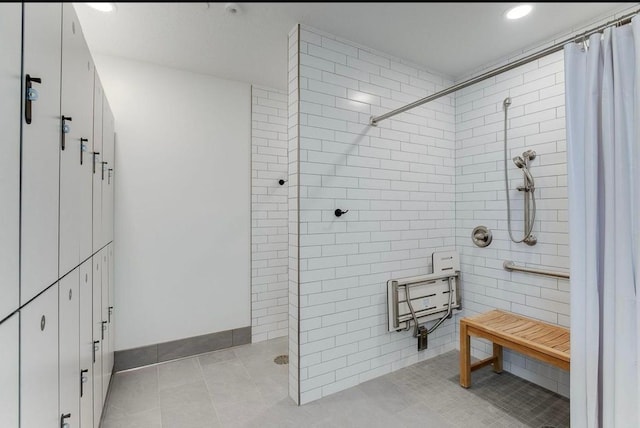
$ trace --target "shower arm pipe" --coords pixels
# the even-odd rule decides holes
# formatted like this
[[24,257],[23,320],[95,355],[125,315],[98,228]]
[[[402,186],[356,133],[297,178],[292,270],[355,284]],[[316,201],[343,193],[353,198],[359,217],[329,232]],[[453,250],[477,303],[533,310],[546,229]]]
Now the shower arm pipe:
[[512,261],[504,261],[503,266],[505,270],[510,271],[516,271],[548,276],[566,279],[570,279],[570,275],[569,273],[554,271],[543,269],[531,268],[522,266],[518,266]]
[[490,78],[562,50],[567,43],[583,41],[588,37],[614,25],[623,25],[631,22],[631,18],[640,12],[640,9],[628,14],[627,14],[579,34],[563,40],[548,47],[526,56],[511,63],[501,66],[459,83],[421,99],[391,111],[378,116],[372,116],[370,119],[370,126],[377,126],[379,122],[437,99]]

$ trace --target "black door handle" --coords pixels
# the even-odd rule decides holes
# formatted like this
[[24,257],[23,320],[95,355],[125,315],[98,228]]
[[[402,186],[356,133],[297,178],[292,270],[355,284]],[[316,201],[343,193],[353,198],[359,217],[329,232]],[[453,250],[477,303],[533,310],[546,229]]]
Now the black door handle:
[[96,171],[95,167],[96,163],[96,159],[97,155],[100,155],[100,152],[94,152],[92,153],[93,157],[93,173],[94,175]]
[[107,321],[103,321],[101,322],[102,326],[101,328],[102,330],[102,339],[104,342],[104,333],[106,329],[106,327]]
[[96,352],[98,347],[97,345],[101,342],[99,341],[93,341],[93,362],[95,365],[96,359]]
[[88,373],[88,369],[82,369],[80,372],[80,397],[83,397],[84,387],[85,379],[84,374],[87,373]]
[[113,306],[109,306],[108,309],[108,322],[111,323],[111,317],[113,310],[114,307]]
[[70,413],[66,414],[61,415],[60,424],[60,428],[65,428],[65,425],[69,426],[64,422],[67,418],[68,420],[71,416],[71,414]]
[[67,117],[63,115],[61,118],[62,125],[61,126],[61,149],[64,150],[66,145],[65,142],[66,141],[65,134],[69,132],[69,129],[67,124],[66,126],[66,121],[72,121],[72,117]]
[[112,174],[113,168],[109,168],[111,169],[108,169],[108,184],[110,184],[110,179]]
[[32,87],[32,83],[36,83],[41,84],[42,82],[41,78],[32,77],[27,73],[25,77],[26,82],[25,87],[26,87],[25,96],[25,120],[27,124],[31,124],[32,120],[32,101],[37,100],[38,94],[36,90]]
[[103,161],[99,163],[103,164],[102,165],[102,175],[101,179],[104,180],[104,176],[105,166],[106,165],[109,163],[105,161]]
[[81,137],[80,140],[80,164],[83,165],[83,161],[84,143],[89,141],[87,140],[89,139]]

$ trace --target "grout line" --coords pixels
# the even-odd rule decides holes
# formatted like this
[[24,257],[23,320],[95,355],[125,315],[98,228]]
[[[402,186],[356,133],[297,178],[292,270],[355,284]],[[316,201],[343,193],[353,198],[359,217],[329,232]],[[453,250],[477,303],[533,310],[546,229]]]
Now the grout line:
[[[207,391],[208,397],[214,411],[217,420],[221,427],[222,425],[223,427],[222,421],[221,421],[212,396],[211,391],[205,377],[204,372],[199,356],[197,358],[198,367],[200,368],[201,377],[205,385],[205,387]],[[206,354],[201,354],[204,355]]]

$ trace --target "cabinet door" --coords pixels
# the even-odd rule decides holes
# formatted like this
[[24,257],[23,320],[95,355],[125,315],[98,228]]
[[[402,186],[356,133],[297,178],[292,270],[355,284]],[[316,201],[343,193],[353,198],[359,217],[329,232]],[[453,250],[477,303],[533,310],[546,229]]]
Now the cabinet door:
[[80,261],[89,257],[92,253],[91,242],[91,156],[88,152],[89,143],[92,138],[93,120],[92,116],[94,71],[89,50],[84,40],[80,25],[71,3],[64,3],[63,8],[62,41],[62,63],[61,114],[64,119],[64,128],[61,135],[60,171],[60,275],[62,276],[79,265]]
[[101,252],[99,252],[92,257],[93,262],[92,295],[93,304],[92,323],[93,327],[92,331],[93,337],[93,407],[94,427],[98,427],[102,413],[103,403],[103,395],[102,346],[102,312],[101,308],[102,304],[101,277],[102,273]]
[[111,347],[110,340],[110,326],[108,322],[109,292],[109,280],[108,276],[109,272],[108,263],[108,249],[104,248],[100,253],[102,262],[102,279],[101,283],[102,295],[102,329],[102,349],[103,379],[103,392],[103,402],[105,401],[109,385],[111,370],[109,352]]
[[114,118],[106,97],[104,95],[103,112],[103,148],[105,165],[103,164],[104,170],[104,179],[102,185],[103,192],[102,199],[102,238],[105,245],[113,240],[113,220],[114,208],[113,204],[114,188],[113,180],[115,147],[115,129]]
[[0,192],[0,270],[0,314],[0,321],[19,307],[19,193],[21,90],[21,52],[22,8],[21,3],[0,3],[0,59],[0,113],[3,119],[3,135],[0,141]]
[[[36,101],[23,100],[24,108],[22,115],[22,212],[21,235],[21,304],[25,303],[58,280],[58,228],[59,162],[61,125],[60,110],[60,64],[62,3],[24,3],[24,16],[23,85],[30,85],[39,93]],[[27,84],[27,74],[32,80]],[[41,79],[41,83],[34,82],[36,78]]]
[[103,114],[103,96],[102,87],[97,73],[94,73],[94,95],[93,118],[93,159],[94,163],[92,168],[93,176],[93,253],[103,247],[102,230],[102,163],[104,155],[103,152],[102,132]]
[[44,428],[60,426],[60,416],[58,409],[58,287],[54,285],[21,309],[20,329],[21,333],[20,376],[20,412],[21,428]]
[[2,415],[2,426],[9,428],[18,428],[19,408],[19,315],[15,314],[0,325],[0,415]]
[[[23,68],[23,84],[32,86],[38,93],[37,100],[29,101],[23,99],[22,124],[22,154],[21,225],[21,303],[24,304],[58,279],[58,214],[59,192],[59,150],[61,139],[60,94],[61,44],[61,21],[62,3],[24,3]],[[31,79],[40,78],[42,83],[27,83],[27,74]],[[27,115],[29,109],[31,113],[30,124]]]
[[114,288],[114,244],[113,242],[108,245],[108,276],[109,314],[109,340],[108,361],[110,370],[108,375],[111,375],[113,371],[114,361],[115,337],[115,321]]
[[58,298],[59,304],[59,409],[60,415],[70,415],[64,420],[72,428],[79,427],[80,366],[79,351],[80,310],[79,301],[80,297],[79,288],[79,268],[76,268],[59,281],[59,294]]
[[87,428],[93,427],[93,331],[92,308],[93,303],[92,294],[92,260],[88,260],[80,266],[80,281],[79,292],[80,314],[80,348],[79,352],[81,376],[80,393],[80,427]]

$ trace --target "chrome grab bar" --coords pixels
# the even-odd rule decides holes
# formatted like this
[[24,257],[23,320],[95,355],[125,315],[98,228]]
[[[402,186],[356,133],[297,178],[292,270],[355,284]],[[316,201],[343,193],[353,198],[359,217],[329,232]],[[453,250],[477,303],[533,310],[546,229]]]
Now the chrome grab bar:
[[522,266],[517,266],[513,261],[509,261],[505,260],[503,264],[504,269],[508,271],[516,271],[548,276],[559,278],[570,279],[570,274],[568,273],[556,271],[552,271],[544,269],[531,268]]

